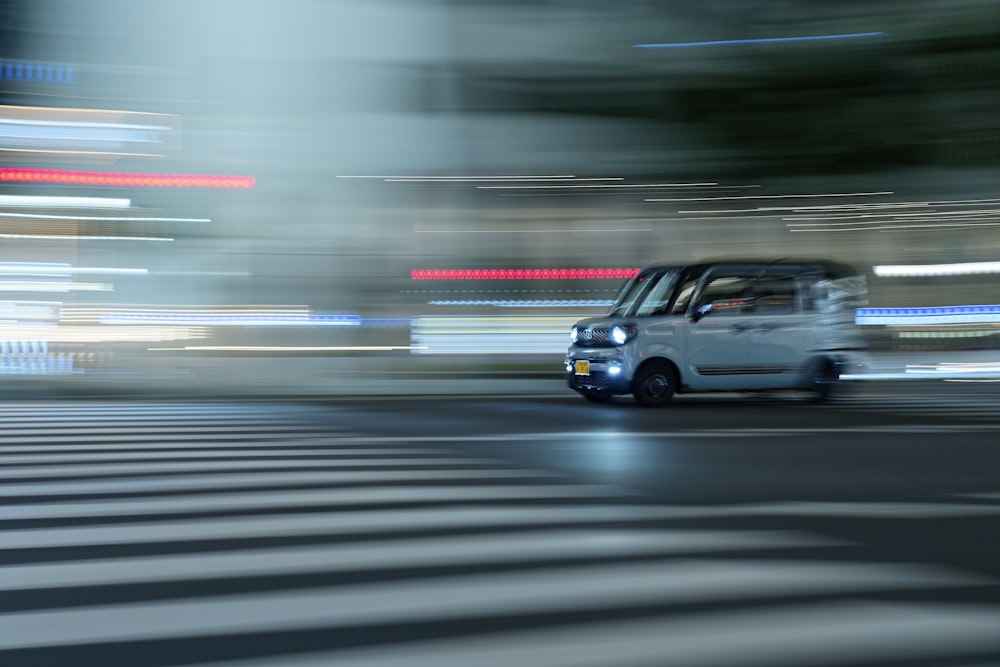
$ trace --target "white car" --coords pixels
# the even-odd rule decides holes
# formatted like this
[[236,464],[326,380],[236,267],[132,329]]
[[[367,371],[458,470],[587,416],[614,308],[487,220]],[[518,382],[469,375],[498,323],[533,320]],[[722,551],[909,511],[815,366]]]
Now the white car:
[[848,265],[822,260],[740,261],[709,261],[683,266],[656,265],[645,268],[625,284],[607,316],[582,320],[573,327],[565,368],[568,385],[591,401],[607,402],[616,394],[632,394],[638,403],[648,406],[665,405],[675,393],[780,389],[806,389],[815,399],[825,399],[847,365],[863,364],[864,335],[855,323],[854,309],[867,303],[866,276]]

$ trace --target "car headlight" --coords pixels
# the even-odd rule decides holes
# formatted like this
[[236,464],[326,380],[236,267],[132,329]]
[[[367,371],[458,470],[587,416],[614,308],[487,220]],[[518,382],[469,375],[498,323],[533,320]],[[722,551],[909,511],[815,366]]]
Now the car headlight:
[[633,338],[637,333],[638,326],[634,325],[615,325],[610,332],[610,341],[617,345],[623,345]]
[[571,330],[570,335],[571,342],[575,344],[577,342],[578,338],[578,329],[575,325]]

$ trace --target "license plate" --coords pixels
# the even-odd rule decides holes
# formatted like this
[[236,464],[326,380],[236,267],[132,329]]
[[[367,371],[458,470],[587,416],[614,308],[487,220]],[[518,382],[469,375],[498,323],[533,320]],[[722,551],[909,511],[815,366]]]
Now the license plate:
[[587,360],[579,360],[575,362],[575,375],[579,375],[590,376],[590,362]]

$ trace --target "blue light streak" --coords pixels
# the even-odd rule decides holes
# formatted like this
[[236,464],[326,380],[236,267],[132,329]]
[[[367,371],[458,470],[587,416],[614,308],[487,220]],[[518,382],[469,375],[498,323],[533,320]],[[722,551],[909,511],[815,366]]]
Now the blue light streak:
[[868,38],[885,35],[884,31],[827,35],[787,37],[740,39],[694,42],[672,43],[658,43],[636,44],[633,48],[655,49],[684,48],[752,44],[814,41],[844,39]]
[[925,307],[919,308],[860,308],[855,311],[855,322],[859,325],[890,325],[1000,323],[1000,305],[978,305],[974,306]]
[[0,63],[0,80],[14,80],[51,83],[72,83],[72,77],[73,71],[72,66],[56,65],[54,69],[52,64],[35,63],[25,61],[3,60]]

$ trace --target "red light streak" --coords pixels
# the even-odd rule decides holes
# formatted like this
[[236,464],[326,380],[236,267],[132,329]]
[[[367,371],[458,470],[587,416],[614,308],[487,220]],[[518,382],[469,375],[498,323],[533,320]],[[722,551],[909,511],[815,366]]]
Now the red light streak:
[[0,182],[47,183],[128,187],[224,188],[248,189],[254,187],[254,177],[248,176],[186,174],[165,174],[108,172],[28,168],[0,168]]
[[568,280],[591,279],[624,279],[633,277],[639,272],[640,268],[584,268],[540,269],[417,269],[410,272],[411,279],[416,280]]

